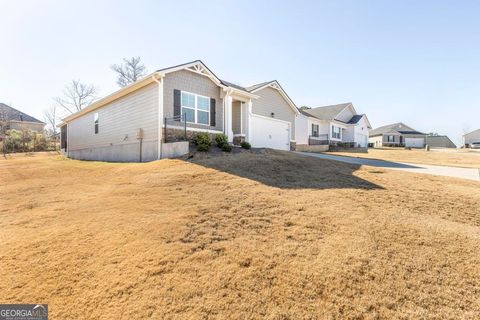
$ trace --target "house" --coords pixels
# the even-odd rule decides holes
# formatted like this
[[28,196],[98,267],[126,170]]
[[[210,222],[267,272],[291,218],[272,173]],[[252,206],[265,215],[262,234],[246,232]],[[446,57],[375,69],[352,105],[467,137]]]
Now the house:
[[480,129],[479,129],[472,131],[463,135],[462,137],[462,141],[463,147],[467,148],[471,146],[469,145],[476,142],[480,142]]
[[[21,131],[22,130],[29,130],[39,132],[43,131],[46,124],[43,122],[8,105],[0,102],[0,134],[7,130],[13,129]],[[0,140],[4,138],[0,136]]]
[[395,123],[393,124],[387,125],[371,130],[370,133],[369,143],[376,147],[404,147],[421,148],[425,147],[426,141],[426,134],[420,132],[402,123]]
[[212,135],[222,133],[226,134],[230,143],[247,141],[254,147],[265,147],[284,150],[289,150],[295,148],[295,121],[299,112],[295,105],[278,82],[274,80],[247,87],[243,87],[218,78],[202,61],[198,60],[192,62],[159,70],[130,85],[115,92],[80,111],[65,118],[60,126],[61,132],[62,149],[70,158],[109,161],[149,161],[177,155],[188,152],[188,144],[174,144],[165,142],[165,137],[182,135],[185,129],[189,137],[199,132],[206,132]]
[[[356,147],[367,147],[368,143],[369,131],[371,128],[370,122],[365,114],[358,114],[352,103],[345,103],[341,104],[320,107],[309,109],[300,109],[300,114],[297,118],[297,139],[296,144],[298,150],[303,150],[316,151],[321,149],[316,149],[312,146],[322,146],[335,145],[343,143]],[[326,151],[328,147],[322,149]]]
[[456,146],[447,135],[427,135],[426,138],[426,145],[427,145],[432,148],[456,148]]

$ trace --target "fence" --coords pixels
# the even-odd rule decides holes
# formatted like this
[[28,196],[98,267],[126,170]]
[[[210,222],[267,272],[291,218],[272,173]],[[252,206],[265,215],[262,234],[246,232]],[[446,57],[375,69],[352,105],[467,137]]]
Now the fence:
[[172,117],[165,117],[164,120],[164,135],[163,133],[165,143],[171,142],[184,141],[188,140],[187,134],[187,130],[186,113],[185,114]]
[[329,141],[328,134],[320,134],[322,135],[313,136],[309,136],[308,144],[311,145],[328,145],[329,143]]

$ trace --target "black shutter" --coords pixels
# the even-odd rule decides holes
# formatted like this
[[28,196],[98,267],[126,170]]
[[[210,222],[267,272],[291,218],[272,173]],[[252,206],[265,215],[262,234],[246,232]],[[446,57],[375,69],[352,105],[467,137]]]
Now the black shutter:
[[213,98],[211,98],[210,101],[210,126],[216,126],[216,119],[215,121],[216,115],[216,100]]
[[174,89],[174,117],[180,116],[181,114],[181,91],[176,89]]

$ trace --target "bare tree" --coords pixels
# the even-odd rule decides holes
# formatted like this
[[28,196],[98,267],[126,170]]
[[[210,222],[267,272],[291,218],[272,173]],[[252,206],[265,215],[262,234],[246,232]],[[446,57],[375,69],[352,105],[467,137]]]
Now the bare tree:
[[147,69],[141,61],[141,57],[133,57],[129,59],[124,58],[122,63],[118,65],[116,64],[112,65],[110,68],[118,74],[117,83],[120,87],[124,87],[136,81],[147,73]]
[[48,109],[44,110],[44,119],[47,124],[49,128],[45,131],[51,139],[55,142],[58,140],[58,135],[57,122],[58,120],[57,105],[53,105],[48,108]]
[[81,110],[85,107],[91,104],[96,98],[97,90],[95,86],[82,83],[78,80],[72,80],[72,82],[65,86],[65,88],[63,91],[63,96],[54,98],[58,105],[67,112],[71,114],[77,112]]

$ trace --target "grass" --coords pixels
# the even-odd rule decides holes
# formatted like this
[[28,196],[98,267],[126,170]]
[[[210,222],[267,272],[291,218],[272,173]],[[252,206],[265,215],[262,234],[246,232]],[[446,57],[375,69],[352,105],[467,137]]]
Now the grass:
[[118,164],[69,160],[57,155],[16,156],[0,161],[0,301],[4,303],[48,303],[52,319],[143,319],[147,318],[178,319],[192,318],[227,319],[479,319],[480,313],[480,182],[360,167],[282,152],[253,150],[237,154],[201,155],[189,160],[166,160],[143,164]]
[[367,153],[335,152],[331,154],[356,157],[377,159],[389,161],[394,161],[412,163],[436,165],[452,166],[461,167],[480,168],[480,152],[465,150],[452,149],[427,151],[422,149],[417,149],[407,150],[398,148],[384,149],[378,149],[370,148]]

